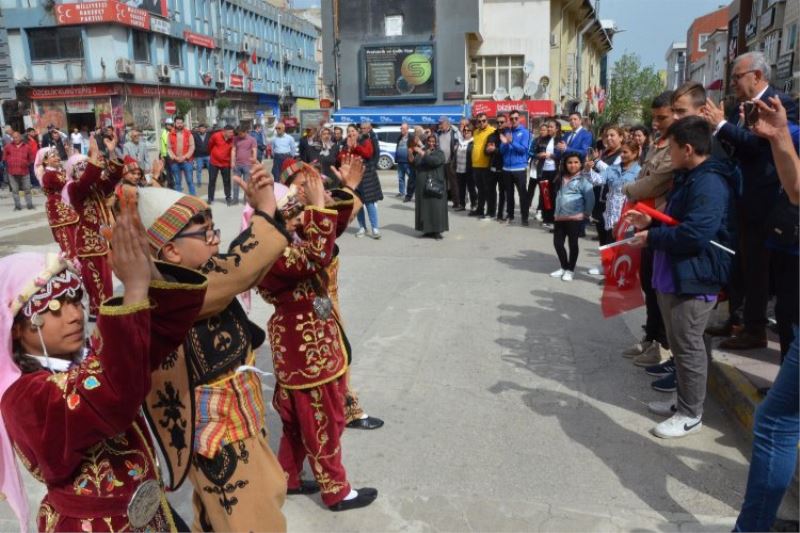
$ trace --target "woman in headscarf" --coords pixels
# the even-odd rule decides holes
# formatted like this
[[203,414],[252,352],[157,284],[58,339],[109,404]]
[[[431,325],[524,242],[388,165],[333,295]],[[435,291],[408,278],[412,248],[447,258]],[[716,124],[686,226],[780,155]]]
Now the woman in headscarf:
[[20,530],[25,532],[28,522],[27,499],[13,453],[33,476],[48,487],[37,514],[38,531],[113,531],[143,529],[177,531],[176,519],[165,498],[150,437],[139,409],[150,387],[150,374],[183,340],[200,308],[205,292],[205,278],[195,272],[170,266],[168,275],[177,282],[167,282],[150,259],[146,237],[131,200],[113,230],[114,272],[124,285],[124,295],[105,302],[100,312],[97,349],[83,357],[85,330],[81,279],[68,261],[54,254],[19,253],[0,259],[0,409],[3,423],[0,427],[0,487],[19,520]]
[[429,237],[439,240],[443,238],[442,233],[449,230],[447,204],[446,181],[444,168],[445,162],[444,153],[437,147],[437,136],[431,134],[425,138],[425,148],[418,146],[413,149],[413,163],[417,179],[417,188],[415,210],[415,230],[423,232],[423,237]]

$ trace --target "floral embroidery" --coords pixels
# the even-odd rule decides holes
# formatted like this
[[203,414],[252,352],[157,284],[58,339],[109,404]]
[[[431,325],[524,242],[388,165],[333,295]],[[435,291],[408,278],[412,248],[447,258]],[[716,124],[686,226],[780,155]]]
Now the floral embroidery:
[[55,531],[55,528],[60,516],[49,504],[43,502],[40,507],[37,516],[40,531],[44,531],[48,533]]

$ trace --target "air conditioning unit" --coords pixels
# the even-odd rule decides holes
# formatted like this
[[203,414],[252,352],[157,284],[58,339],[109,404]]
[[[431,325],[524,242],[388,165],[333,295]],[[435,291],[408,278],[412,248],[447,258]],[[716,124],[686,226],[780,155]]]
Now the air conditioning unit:
[[478,73],[478,63],[476,62],[471,62],[470,64],[469,71],[469,75],[472,77],[476,77]]
[[477,94],[478,92],[479,84],[479,80],[476,78],[470,78],[469,83],[469,88],[470,94]]
[[226,79],[225,72],[223,68],[217,68],[216,72],[216,76],[215,80],[217,84],[225,84]]
[[170,77],[170,69],[168,65],[160,64],[162,65],[157,65],[156,71],[157,73],[157,77],[160,79],[169,79]]
[[558,42],[557,37],[555,33],[551,33],[550,36],[550,45],[551,47],[555,47],[558,46]]
[[292,60],[292,55],[291,51],[285,51],[284,56],[284,61],[286,61],[287,62]]
[[299,60],[304,58],[304,52],[302,50],[298,50],[297,55]]
[[242,41],[241,46],[241,51],[246,53],[250,53],[252,49],[252,45],[249,39],[245,38],[246,39]]
[[116,70],[117,74],[121,77],[129,76],[133,76],[135,71],[133,61],[126,58],[118,58],[116,61]]

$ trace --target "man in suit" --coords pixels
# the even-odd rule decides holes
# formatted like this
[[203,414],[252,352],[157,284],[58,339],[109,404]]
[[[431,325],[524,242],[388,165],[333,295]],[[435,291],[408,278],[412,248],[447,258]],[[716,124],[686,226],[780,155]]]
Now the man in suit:
[[[726,349],[752,349],[766,346],[766,309],[769,296],[769,274],[771,250],[766,246],[769,216],[779,199],[780,184],[771,150],[768,141],[755,135],[739,117],[739,108],[733,109],[726,120],[723,109],[708,100],[704,114],[715,129],[715,135],[728,148],[740,167],[743,179],[739,204],[740,240],[738,264],[734,265],[730,304],[733,315],[728,325],[733,325],[741,312],[743,328],[736,336],[723,341],[719,346]],[[769,87],[770,65],[762,52],[749,52],[736,57],[730,76],[739,103],[761,99],[768,104],[768,97],[778,96],[785,108],[790,123],[798,120],[798,105],[788,96]],[[727,334],[731,331],[720,331]]]
[[564,140],[558,143],[557,148],[562,154],[562,156],[572,153],[577,153],[585,160],[586,156],[593,145],[593,136],[591,132],[582,127],[582,118],[579,112],[575,112],[569,115],[569,121],[572,131],[565,136]]

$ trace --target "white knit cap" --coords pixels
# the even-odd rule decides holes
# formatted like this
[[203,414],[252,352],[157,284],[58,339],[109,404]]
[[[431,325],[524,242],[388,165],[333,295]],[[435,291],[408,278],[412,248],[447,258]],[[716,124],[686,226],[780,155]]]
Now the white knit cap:
[[189,222],[196,215],[208,210],[209,206],[202,200],[194,196],[181,193],[168,188],[150,187],[138,188],[138,209],[140,217],[145,228],[151,245],[160,250],[163,245],[174,238]]

